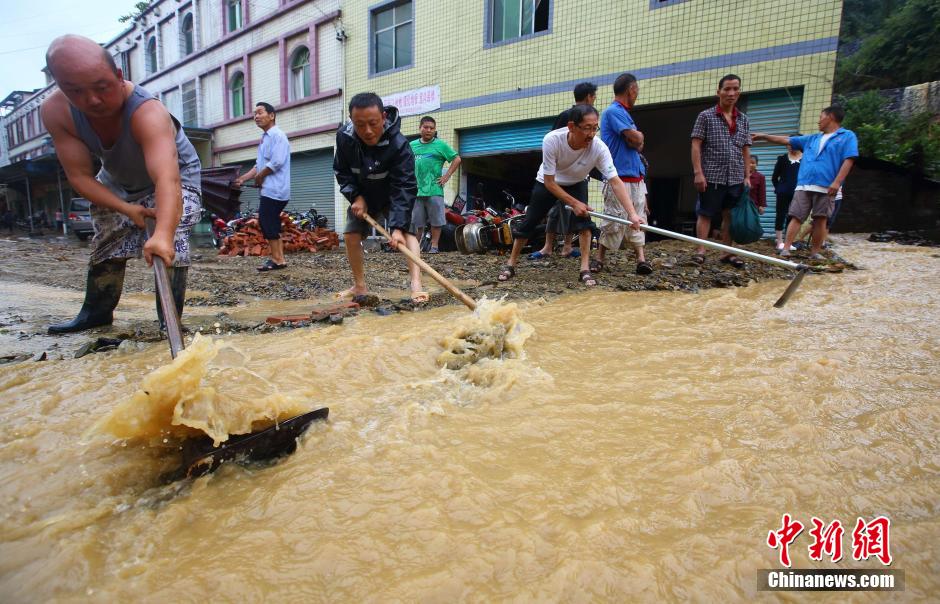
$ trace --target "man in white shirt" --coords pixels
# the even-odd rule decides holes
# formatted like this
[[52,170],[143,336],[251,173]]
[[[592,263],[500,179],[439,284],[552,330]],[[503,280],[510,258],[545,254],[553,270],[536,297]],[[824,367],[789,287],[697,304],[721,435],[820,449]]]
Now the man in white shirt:
[[260,188],[259,224],[270,249],[270,257],[257,270],[266,271],[287,268],[283,244],[280,238],[281,226],[280,215],[290,199],[290,148],[288,139],[282,130],[275,124],[276,116],[274,107],[264,102],[260,102],[255,106],[254,121],[264,132],[258,151],[256,166],[234,181],[239,186],[252,178]]
[[544,137],[542,147],[543,161],[539,169],[525,217],[513,227],[514,242],[510,258],[498,275],[498,280],[504,282],[515,276],[515,270],[521,250],[555,203],[562,204],[561,211],[573,211],[569,232],[579,232],[580,262],[579,282],[587,286],[597,285],[589,268],[592,224],[588,212],[586,187],[579,186],[596,167],[610,184],[634,228],[639,230],[639,224],[645,222],[637,213],[622,182],[618,177],[609,149],[596,135],[599,129],[599,114],[591,105],[576,105],[571,110],[567,127],[551,131]]

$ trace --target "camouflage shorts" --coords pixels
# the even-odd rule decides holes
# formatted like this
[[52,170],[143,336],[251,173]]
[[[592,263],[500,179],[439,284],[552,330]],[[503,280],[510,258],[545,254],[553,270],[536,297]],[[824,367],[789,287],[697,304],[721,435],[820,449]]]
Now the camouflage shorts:
[[[93,248],[91,260],[93,265],[106,260],[121,258],[140,258],[147,238],[144,230],[137,227],[128,216],[92,203],[91,214],[94,229]],[[191,262],[190,255],[190,236],[192,228],[201,218],[201,195],[198,191],[182,186],[183,211],[175,236],[175,257],[174,266],[189,266]],[[155,208],[155,194],[151,194],[130,202],[149,208]]]

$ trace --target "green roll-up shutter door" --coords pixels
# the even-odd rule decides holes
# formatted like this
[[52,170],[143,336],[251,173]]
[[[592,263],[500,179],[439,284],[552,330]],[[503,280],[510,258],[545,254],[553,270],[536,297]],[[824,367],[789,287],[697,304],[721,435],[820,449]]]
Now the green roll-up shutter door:
[[544,118],[540,119],[462,130],[458,132],[460,142],[458,151],[461,157],[468,157],[488,155],[503,153],[524,152],[541,150],[542,140],[550,130],[555,118]]
[[[332,168],[333,149],[320,150],[292,153],[291,158],[291,198],[286,209],[298,212],[305,212],[314,206],[320,215],[325,215],[329,218],[328,228],[335,229],[334,186],[334,176]],[[240,198],[242,211],[258,211],[260,190],[252,187],[244,187]],[[254,161],[241,163],[243,175],[254,167]]]
[[[799,133],[799,127],[803,94],[802,87],[748,95],[746,113],[749,119],[751,132],[758,132],[783,135],[791,135]],[[771,181],[773,170],[777,157],[787,151],[785,147],[762,142],[754,144],[751,148],[751,154],[758,158],[758,170],[766,176],[767,198],[768,207],[761,217],[764,237],[774,236],[774,222],[776,206],[776,198]]]
[[292,211],[305,212],[312,207],[316,209],[319,214],[327,216],[329,220],[328,228],[336,229],[335,215],[334,190],[335,179],[332,167],[333,157],[333,148],[301,152],[292,154],[291,171],[291,200],[287,207]]

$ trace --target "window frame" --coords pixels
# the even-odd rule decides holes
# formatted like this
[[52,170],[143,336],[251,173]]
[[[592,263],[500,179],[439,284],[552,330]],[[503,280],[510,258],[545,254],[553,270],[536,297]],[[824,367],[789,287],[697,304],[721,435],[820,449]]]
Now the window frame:
[[654,10],[664,8],[685,2],[689,0],[650,0],[649,4],[650,4],[649,8],[651,11]]
[[[224,7],[224,30],[223,35],[229,35],[241,29],[245,26],[245,8],[242,0],[225,0]],[[231,11],[233,7],[237,7],[237,26],[233,26]]]
[[145,46],[145,68],[146,76],[151,76],[155,74],[159,71],[159,65],[158,60],[159,54],[157,46],[156,34],[151,34],[147,39]]
[[[416,64],[415,49],[416,30],[415,26],[416,20],[414,0],[387,0],[369,8],[368,20],[369,36],[369,55],[368,59],[369,77],[384,76],[413,68]],[[411,54],[411,60],[409,64],[379,71],[377,70],[376,39],[378,33],[375,26],[377,15],[388,10],[397,8],[406,4],[411,4],[412,12],[410,21],[412,34],[410,42]],[[397,27],[404,24],[397,24],[393,22],[392,31]],[[393,49],[393,63],[395,54]]]
[[[231,119],[243,117],[247,115],[246,77],[243,70],[235,70],[230,77],[227,88],[227,99],[229,106],[229,113]],[[235,92],[234,83],[239,76],[241,78],[240,95],[240,100],[242,112],[236,114]]]
[[[198,127],[199,119],[198,95],[196,83],[196,80],[190,80],[180,85],[180,106],[181,110],[179,118],[182,125],[192,127]],[[187,86],[191,86],[192,117],[191,121],[187,120]]]
[[[298,101],[312,96],[314,91],[313,82],[312,58],[310,49],[307,44],[299,44],[290,53],[287,64],[288,78],[288,98],[289,102]],[[295,66],[295,61],[302,51],[306,51],[307,55],[306,69],[301,66]],[[303,77],[306,76],[306,91],[303,90]],[[298,95],[297,85],[299,81],[301,89]]]
[[553,23],[554,9],[556,0],[544,0],[548,2],[548,21],[546,29],[541,31],[534,31],[534,22],[533,25],[533,33],[522,35],[515,37],[501,40],[497,42],[493,42],[494,26],[493,20],[495,13],[494,2],[497,0],[484,0],[485,13],[484,34],[484,48],[493,48],[533,39],[542,36],[551,34],[553,31]]
[[[180,52],[181,58],[186,57],[192,54],[196,51],[195,42],[195,28],[194,13],[190,11],[184,14],[180,20],[179,30],[180,42]],[[186,27],[187,21],[189,25],[189,29],[187,33]]]
[[122,71],[123,79],[128,80],[133,80],[131,65],[131,50],[120,51],[119,58],[119,65]]

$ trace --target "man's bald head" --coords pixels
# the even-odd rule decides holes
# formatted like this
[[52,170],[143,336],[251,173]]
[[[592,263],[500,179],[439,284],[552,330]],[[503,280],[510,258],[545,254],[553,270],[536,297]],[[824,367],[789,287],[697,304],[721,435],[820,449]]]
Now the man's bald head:
[[56,38],[50,45],[46,53],[46,66],[53,78],[58,79],[58,74],[72,72],[76,70],[83,71],[98,68],[103,66],[116,75],[120,72],[110,53],[104,48],[89,38],[72,34],[68,34]]
[[47,67],[61,91],[73,106],[83,113],[94,118],[103,119],[120,115],[125,99],[125,88],[122,71],[117,68],[111,55],[102,47],[90,39],[75,35],[65,35],[54,40],[47,51]]

